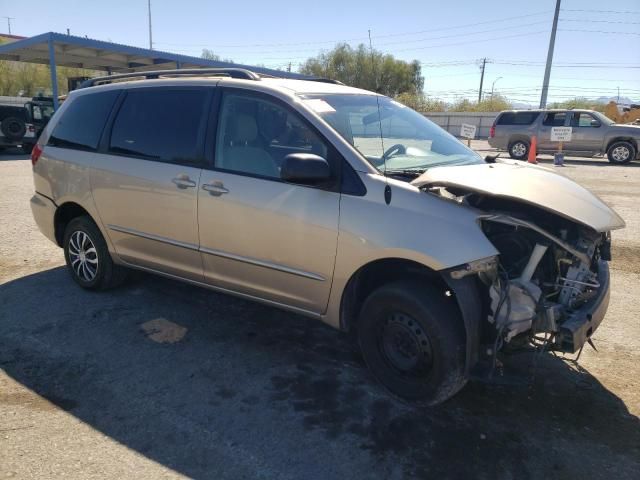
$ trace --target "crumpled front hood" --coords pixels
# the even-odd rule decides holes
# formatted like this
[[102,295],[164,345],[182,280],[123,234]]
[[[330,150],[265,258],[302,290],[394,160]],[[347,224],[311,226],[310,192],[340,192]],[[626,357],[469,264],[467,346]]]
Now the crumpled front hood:
[[625,223],[621,217],[593,193],[569,179],[542,167],[532,166],[522,162],[501,163],[461,166],[436,167],[428,170],[410,183],[417,187],[428,186],[443,186],[458,187],[485,194],[519,200],[542,208],[588,226],[599,232],[604,232],[625,227]]

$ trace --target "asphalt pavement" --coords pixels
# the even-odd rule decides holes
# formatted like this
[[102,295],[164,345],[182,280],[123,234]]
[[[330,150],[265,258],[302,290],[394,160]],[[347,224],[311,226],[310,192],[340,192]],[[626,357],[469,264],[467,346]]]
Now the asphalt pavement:
[[[29,158],[8,152],[0,158],[0,478],[104,478],[327,479],[474,478],[485,479],[570,478],[637,479],[640,471],[640,304],[637,290],[640,280],[640,162],[627,166],[611,166],[604,160],[569,159],[561,173],[576,179],[610,202],[627,221],[628,229],[614,233],[613,288],[609,314],[593,339],[599,351],[585,350],[578,364],[548,354],[511,356],[505,370],[519,381],[498,386],[472,382],[453,399],[433,409],[416,408],[391,398],[372,378],[349,337],[318,322],[289,313],[138,272],[121,288],[102,293],[83,292],[64,270],[62,251],[40,235],[32,219],[28,202],[33,190]],[[479,151],[491,151],[485,143],[473,143]]]

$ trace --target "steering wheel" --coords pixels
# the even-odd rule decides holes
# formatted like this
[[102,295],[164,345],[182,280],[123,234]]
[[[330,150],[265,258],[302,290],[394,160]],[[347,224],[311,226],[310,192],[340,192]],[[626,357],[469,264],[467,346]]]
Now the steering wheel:
[[397,154],[405,154],[406,152],[406,148],[404,145],[400,144],[395,144],[389,148],[385,151],[382,157],[382,161],[388,159],[394,155]]

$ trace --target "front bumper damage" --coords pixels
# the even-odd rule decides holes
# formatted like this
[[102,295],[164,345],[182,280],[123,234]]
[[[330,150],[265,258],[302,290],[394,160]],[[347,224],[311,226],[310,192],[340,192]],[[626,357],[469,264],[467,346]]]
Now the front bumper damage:
[[600,260],[598,264],[598,278],[600,283],[600,287],[596,296],[580,308],[570,313],[567,319],[561,324],[552,346],[554,350],[567,353],[574,353],[579,351],[600,325],[605,316],[608,307],[610,295],[610,275],[608,265],[606,261]]

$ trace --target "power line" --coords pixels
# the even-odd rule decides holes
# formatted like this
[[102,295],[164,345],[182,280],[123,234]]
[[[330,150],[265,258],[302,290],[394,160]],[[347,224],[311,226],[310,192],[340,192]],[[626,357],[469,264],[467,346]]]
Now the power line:
[[570,22],[591,23],[595,23],[618,24],[623,24],[636,25],[640,24],[640,22],[619,21],[603,20],[599,20],[577,19],[568,19],[560,18],[560,22]]
[[640,15],[640,11],[628,11],[606,10],[583,9],[561,9],[561,11],[570,12],[578,12],[599,13],[622,14],[636,14]]
[[[372,39],[396,37],[401,36],[409,36],[421,34],[483,25],[531,17],[549,13],[549,10],[540,12],[521,15],[465,24],[451,25],[434,29],[380,35],[372,36]],[[300,42],[261,44],[220,44],[215,47],[219,49],[228,48],[244,48],[267,47],[273,47],[299,45],[307,45],[330,44],[363,40],[367,40],[368,37],[355,37],[357,38],[327,40],[304,42]],[[200,44],[171,43],[163,42],[154,42],[157,44],[173,46],[212,47],[212,43]],[[522,25],[517,26],[519,29]]]
[[572,32],[598,33],[603,34],[627,35],[640,35],[640,33],[632,32],[609,31],[598,30],[578,29],[559,29],[559,31]]

